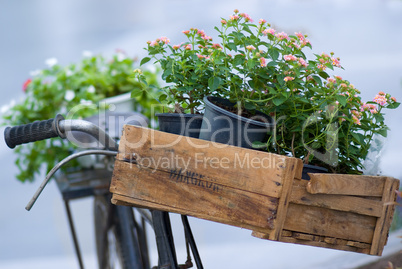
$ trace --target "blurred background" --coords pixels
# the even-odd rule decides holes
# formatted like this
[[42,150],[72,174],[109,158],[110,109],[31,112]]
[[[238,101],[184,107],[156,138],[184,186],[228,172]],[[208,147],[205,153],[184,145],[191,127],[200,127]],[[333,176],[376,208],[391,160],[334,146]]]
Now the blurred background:
[[[9,104],[23,97],[22,85],[33,70],[45,68],[45,59],[56,58],[61,66],[80,60],[84,51],[91,51],[95,54],[112,55],[118,48],[133,57],[143,58],[146,41],[167,35],[173,44],[182,42],[182,31],[194,27],[213,34],[213,27],[219,23],[221,17],[229,17],[235,8],[250,15],[256,21],[263,17],[278,30],[290,33],[299,32],[308,34],[315,53],[335,51],[345,69],[336,73],[349,81],[362,91],[363,100],[370,100],[380,91],[391,93],[398,101],[402,101],[402,0],[331,0],[327,1],[309,0],[240,1],[182,0],[115,1],[97,0],[86,0],[54,1],[50,0],[8,1],[0,0],[0,107],[5,110]],[[43,179],[39,178],[33,183],[21,183],[16,180],[15,155],[4,144],[2,127],[0,141],[1,192],[0,197],[0,268],[78,268],[61,197],[54,182],[50,183],[30,213],[23,209]],[[250,231],[201,220],[190,218],[194,233],[205,268],[352,268],[377,258],[369,256],[325,249],[272,242],[253,238]],[[402,115],[401,108],[387,112],[386,123],[391,129],[387,140],[380,167],[384,175],[402,178],[402,139],[400,139]],[[86,268],[97,268],[93,230],[92,199],[71,202],[71,204]],[[180,218],[173,216],[174,232],[178,242],[179,262],[185,262],[184,246]],[[385,255],[402,250],[402,244],[397,234],[389,240]],[[152,264],[156,266],[157,260],[153,249]]]

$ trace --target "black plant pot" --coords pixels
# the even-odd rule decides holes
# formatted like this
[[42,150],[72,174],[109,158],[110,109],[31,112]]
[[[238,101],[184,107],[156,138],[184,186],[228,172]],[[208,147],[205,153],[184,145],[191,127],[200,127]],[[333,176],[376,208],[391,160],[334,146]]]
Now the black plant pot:
[[328,170],[325,168],[319,166],[304,164],[303,166],[302,175],[302,179],[309,180],[311,179],[307,173],[328,173]]
[[217,97],[204,97],[205,111],[203,119],[199,138],[205,140],[242,147],[247,148],[252,148],[252,143],[256,141],[263,142],[267,141],[267,134],[273,127],[273,122],[272,118],[262,112],[256,111],[254,116],[250,118],[243,117],[228,111],[215,104],[219,104],[225,107],[233,108],[235,104],[226,99]]
[[199,114],[191,114],[169,113],[161,113],[156,115],[159,120],[159,130],[164,132],[196,138],[199,137],[202,120],[203,116]]

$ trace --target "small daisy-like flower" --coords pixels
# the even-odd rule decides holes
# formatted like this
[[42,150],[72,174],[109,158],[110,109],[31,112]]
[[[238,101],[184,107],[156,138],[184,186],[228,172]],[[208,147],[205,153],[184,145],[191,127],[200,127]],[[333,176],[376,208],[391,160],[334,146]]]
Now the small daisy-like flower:
[[58,60],[57,59],[53,57],[54,58],[50,58],[45,61],[45,64],[50,68],[57,64],[58,62]]
[[70,101],[74,99],[75,95],[74,91],[70,90],[67,90],[65,94],[64,99],[69,102]]
[[251,45],[247,45],[249,46],[246,46],[246,49],[250,51],[257,49],[253,46]]

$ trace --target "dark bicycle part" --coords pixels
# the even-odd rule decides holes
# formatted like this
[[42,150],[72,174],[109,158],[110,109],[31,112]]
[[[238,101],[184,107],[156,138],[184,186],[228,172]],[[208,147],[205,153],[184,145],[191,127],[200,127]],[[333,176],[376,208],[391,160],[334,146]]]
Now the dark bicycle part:
[[168,212],[158,211],[154,210],[156,211],[152,211],[153,226],[154,228],[157,246],[158,251],[159,263],[159,269],[178,269],[177,259],[174,245],[173,234],[171,228],[170,220]]
[[198,269],[203,269],[203,267],[199,253],[194,239],[188,219],[189,218],[185,215],[181,215],[181,217],[184,229],[187,242],[189,243],[194,257],[194,259]]
[[30,210],[47,184],[52,176],[54,175],[54,173],[64,165],[70,161],[74,159],[82,156],[95,154],[104,155],[114,156],[118,153],[116,151],[100,150],[86,150],[88,151],[84,151],[73,154],[67,157],[53,167],[39,187],[38,189],[30,201],[25,208],[27,211],[31,211]]
[[64,120],[64,117],[58,114],[54,119],[39,121],[23,125],[12,127],[7,127],[5,130],[4,135],[6,143],[9,148],[13,148],[18,145],[37,141],[55,137],[62,137],[65,135],[60,130],[58,125],[61,120]]
[[11,127],[6,127],[4,134],[5,140],[8,147],[13,148],[18,145],[56,137],[66,138],[68,134],[74,131],[82,132],[90,135],[100,142],[104,147],[105,149],[116,150],[118,149],[118,144],[102,129],[95,124],[84,120],[65,120],[62,115],[58,114],[54,119],[34,122],[29,124]]
[[[116,206],[110,203],[110,195],[104,195],[100,196],[96,196],[94,209],[95,221],[96,243],[99,268],[106,269],[112,269],[114,260],[113,259],[117,258],[122,269],[138,269],[149,268],[149,260],[144,260],[144,257],[148,258],[147,249],[140,249],[144,243],[141,241],[145,238],[139,238],[137,234],[141,231],[136,230],[139,226],[134,217],[132,208],[124,206]],[[117,256],[114,257],[109,246],[115,244],[114,248]]]

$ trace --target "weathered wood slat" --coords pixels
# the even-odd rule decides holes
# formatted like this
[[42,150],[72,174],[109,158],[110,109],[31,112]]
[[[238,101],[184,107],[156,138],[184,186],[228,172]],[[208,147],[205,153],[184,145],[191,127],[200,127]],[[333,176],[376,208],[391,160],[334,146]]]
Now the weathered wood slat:
[[165,210],[178,213],[191,215],[196,217],[218,221],[237,226],[263,230],[268,230],[273,228],[273,223],[276,217],[278,199],[273,197],[269,197],[231,188],[226,186],[220,185],[219,181],[212,183],[205,181],[200,176],[196,177],[191,177],[173,172],[140,168],[127,162],[116,162],[114,170],[114,179],[110,188],[112,193],[154,203],[154,209]]
[[277,217],[275,221],[274,230],[270,235],[270,240],[280,240],[282,230],[284,225],[291,194],[294,179],[296,171],[300,169],[298,168],[303,165],[300,164],[302,163],[298,163],[291,159],[287,159],[284,171],[285,171],[284,176],[282,181],[283,185],[277,209],[278,212],[282,212]]
[[332,237],[366,243],[371,243],[376,222],[376,218],[374,217],[360,215],[352,213],[325,209],[326,208],[313,207],[295,204],[289,204],[286,220],[284,225],[284,229],[299,232],[310,234]]
[[[142,166],[156,167],[167,169],[188,170],[192,172],[205,175],[205,180],[212,181],[216,178],[220,178],[220,184],[230,187],[240,188],[244,190],[274,197],[279,197],[281,190],[285,159],[291,159],[296,160],[296,159],[269,153],[226,145],[216,143],[187,137],[183,137],[142,127],[132,126],[125,126],[124,134],[120,143],[119,154],[116,159],[121,160],[129,158],[132,153],[135,153],[136,162]],[[301,177],[301,171],[299,167],[298,171]],[[301,163],[301,159],[296,161]]]
[[387,178],[384,185],[384,189],[382,197],[383,207],[382,213],[381,217],[377,219],[377,220],[373,237],[373,242],[371,248],[370,254],[375,255],[381,255],[384,246],[388,237],[388,233],[392,220],[393,215],[394,213],[395,205],[393,204],[396,200],[396,191],[399,187],[399,182],[395,179],[391,178]]
[[367,196],[372,196],[381,197],[383,194],[383,188],[386,177],[363,176],[359,175],[330,174],[310,174],[309,172],[310,180],[307,187],[307,191],[312,194],[329,194],[344,195]]
[[308,182],[304,180],[299,180],[294,183],[291,196],[291,202],[297,204],[313,206],[348,212],[371,216],[380,217],[383,211],[383,202],[365,198],[361,197],[348,196],[344,196],[340,199],[339,195],[319,194],[311,194],[306,191],[306,187]]

